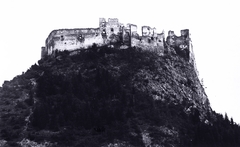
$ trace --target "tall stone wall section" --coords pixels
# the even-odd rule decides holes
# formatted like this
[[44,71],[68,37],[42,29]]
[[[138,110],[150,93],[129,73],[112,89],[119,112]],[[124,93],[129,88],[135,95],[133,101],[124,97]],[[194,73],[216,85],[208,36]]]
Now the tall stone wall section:
[[142,37],[137,32],[137,25],[128,23],[125,27],[117,18],[110,18],[107,20],[104,18],[99,18],[99,28],[91,28],[71,29],[67,29],[53,30],[49,35],[45,43],[45,48],[42,48],[42,57],[53,54],[57,50],[61,51],[66,50],[73,51],[71,50],[82,49],[87,48],[94,44],[99,46],[120,43],[118,44],[130,46],[144,47],[150,50],[163,50],[164,46],[163,44],[164,34],[157,34],[156,29],[148,26],[142,26]]
[[81,48],[86,48],[92,45],[93,43],[101,45],[103,44],[103,40],[101,35],[99,33],[99,29],[93,28],[83,28],[81,29],[66,29],[56,30],[52,31],[46,41],[46,48],[48,55],[50,55],[56,50],[62,51],[65,50],[75,50]]
[[54,30],[50,33],[45,42],[45,47],[42,47],[41,52],[41,56],[42,58],[48,55],[52,55],[56,51],[62,51],[66,50],[73,51],[79,49],[85,49],[95,44],[98,46],[109,45],[117,45],[121,46],[123,45],[127,46],[138,47],[158,53],[163,54],[165,50],[165,45],[175,48],[176,53],[195,64],[194,54],[192,49],[192,45],[190,36],[189,29],[181,30],[181,36],[176,36],[173,31],[169,31],[165,42],[165,32],[158,33],[155,27],[145,26],[141,26],[141,34],[139,35],[137,31],[138,30],[137,25],[128,23],[127,25],[123,25],[117,18],[110,18],[107,20],[104,18],[99,18],[99,28],[88,28],[68,29],[64,29]]
[[142,36],[140,36],[140,38],[136,44],[136,46],[142,47],[148,50],[150,50],[154,52],[161,53],[161,55],[164,51],[164,43],[165,37],[164,32],[160,33],[161,34],[157,33],[156,28],[152,28],[149,26],[142,26],[141,31],[142,29]]
[[191,44],[190,43],[189,30],[187,29],[184,30],[181,30],[181,36],[176,36],[174,32],[174,31],[169,30],[171,31],[168,32],[167,40],[166,38],[167,45],[169,45],[169,46],[174,48],[177,54],[183,57],[188,60],[189,60],[190,56],[189,56]]

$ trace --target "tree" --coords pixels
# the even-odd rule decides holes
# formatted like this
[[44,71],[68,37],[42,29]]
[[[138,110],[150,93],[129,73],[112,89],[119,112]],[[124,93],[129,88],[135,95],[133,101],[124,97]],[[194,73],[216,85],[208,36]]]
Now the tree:
[[224,119],[228,124],[230,122],[228,116],[226,112],[225,114]]
[[231,120],[231,125],[234,125],[234,122],[232,117]]

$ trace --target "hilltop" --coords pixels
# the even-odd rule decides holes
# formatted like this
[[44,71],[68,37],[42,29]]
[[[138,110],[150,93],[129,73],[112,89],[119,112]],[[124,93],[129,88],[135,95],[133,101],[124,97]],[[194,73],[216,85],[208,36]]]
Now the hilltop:
[[56,146],[60,147],[73,146],[155,146],[164,146],[184,147],[188,146],[201,147],[232,147],[240,145],[240,127],[234,123],[233,119],[229,119],[226,114],[224,117],[211,109],[209,101],[202,85],[198,78],[194,65],[183,57],[178,55],[173,48],[169,48],[162,54],[155,53],[151,51],[136,47],[129,47],[125,49],[118,49],[105,46],[98,47],[94,46],[84,50],[82,49],[76,52],[64,51],[55,53],[53,57],[48,55],[40,60],[22,75],[17,76],[12,80],[4,83],[0,90],[0,145],[9,146],[22,146],[27,145],[34,146]]

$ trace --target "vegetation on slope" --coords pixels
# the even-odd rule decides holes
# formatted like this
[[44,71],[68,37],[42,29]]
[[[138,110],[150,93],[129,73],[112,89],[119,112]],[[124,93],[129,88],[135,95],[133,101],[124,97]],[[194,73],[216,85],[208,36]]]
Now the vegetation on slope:
[[0,114],[1,118],[0,123],[0,138],[6,142],[5,146],[18,146],[28,139],[28,143],[33,142],[39,143],[47,142],[49,146],[111,146],[114,142],[120,146],[145,146],[149,145],[156,146],[207,146],[211,147],[240,146],[240,128],[233,121],[228,119],[227,114],[225,117],[212,111],[204,90],[201,85],[193,66],[183,58],[171,52],[166,53],[162,55],[140,49],[132,48],[121,50],[105,47],[96,48],[95,46],[87,50],[83,50],[74,55],[67,51],[56,53],[54,58],[48,57],[39,61],[39,65],[33,65],[26,73],[16,77],[11,82],[5,82],[3,86],[0,90]]

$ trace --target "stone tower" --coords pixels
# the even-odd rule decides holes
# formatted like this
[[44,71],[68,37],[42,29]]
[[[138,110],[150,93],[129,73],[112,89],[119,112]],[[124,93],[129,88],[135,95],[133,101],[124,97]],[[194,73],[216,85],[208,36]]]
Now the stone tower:
[[105,38],[107,37],[106,29],[107,23],[105,18],[99,18],[99,25],[100,33],[104,39]]

